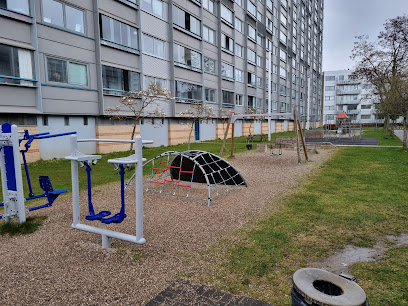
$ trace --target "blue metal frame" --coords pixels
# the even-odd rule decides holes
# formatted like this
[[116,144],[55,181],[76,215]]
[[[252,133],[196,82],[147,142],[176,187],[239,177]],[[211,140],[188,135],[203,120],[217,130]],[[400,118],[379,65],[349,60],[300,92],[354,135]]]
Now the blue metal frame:
[[[40,176],[40,184],[45,193],[37,195],[33,192],[31,180],[25,153],[27,153],[33,141],[36,140],[45,139],[75,134],[77,132],[71,132],[56,134],[50,134],[49,132],[34,134],[30,135],[27,129],[24,132],[23,138],[19,140],[20,144],[24,140],[28,141],[24,144],[24,149],[20,150],[23,160],[29,191],[29,195],[24,199],[30,200],[47,197],[48,203],[27,209],[31,211],[46,207],[50,207],[59,195],[59,194],[68,192],[64,189],[60,189],[54,190],[48,176]],[[11,146],[3,146],[4,151],[7,175],[7,189],[16,191],[16,179],[14,175],[14,158]],[[2,133],[11,133],[11,123],[6,123],[2,125]],[[0,207],[4,205],[4,203],[0,203]],[[0,215],[0,219],[4,216]]]
[[91,167],[87,161],[83,161],[86,166],[87,177],[88,197],[88,205],[89,215],[86,216],[85,219],[91,221],[100,220],[103,224],[120,223],[126,218],[125,207],[125,185],[124,178],[125,172],[123,164],[119,164],[119,170],[121,185],[121,207],[120,212],[112,216],[108,217],[112,213],[109,211],[101,211],[95,215],[95,213],[92,201],[91,175],[91,171],[92,171]]

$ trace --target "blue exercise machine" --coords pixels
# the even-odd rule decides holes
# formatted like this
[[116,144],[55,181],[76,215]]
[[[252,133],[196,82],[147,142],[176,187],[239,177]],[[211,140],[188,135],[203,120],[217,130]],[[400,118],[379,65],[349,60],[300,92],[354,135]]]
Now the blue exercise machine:
[[[121,188],[121,207],[120,212],[112,216],[108,217],[112,213],[106,210],[95,213],[92,201],[91,173],[92,169],[90,163],[87,161],[83,161],[83,163],[86,167],[87,176],[88,198],[88,205],[89,215],[85,216],[85,219],[90,221],[99,220],[105,224],[117,223],[121,223],[126,217],[125,210],[125,198],[124,196],[125,192],[124,173],[125,175],[124,164],[114,165],[115,169],[120,169],[119,174],[120,174]],[[96,159],[91,163],[96,164]]]
[[[28,129],[23,132],[17,132],[17,126],[6,123],[1,126],[0,139],[0,158],[3,192],[3,203],[0,203],[0,206],[8,206],[4,215],[0,215],[0,219],[5,216],[8,221],[10,217],[15,217],[19,218],[21,223],[25,221],[25,213],[21,212],[25,210],[24,201],[47,197],[48,203],[30,208],[26,211],[32,211],[46,207],[50,207],[60,194],[68,192],[63,189],[54,189],[49,176],[43,175],[39,177],[39,183],[44,193],[37,195],[33,192],[30,175],[26,158],[26,154],[30,148],[33,141],[58,137],[75,134],[77,132],[72,132],[56,134],[42,133],[30,135]],[[21,153],[29,191],[28,197],[21,196],[23,193],[22,177],[19,153]],[[25,140],[24,149],[20,149],[20,144]],[[16,206],[20,207],[17,210]]]

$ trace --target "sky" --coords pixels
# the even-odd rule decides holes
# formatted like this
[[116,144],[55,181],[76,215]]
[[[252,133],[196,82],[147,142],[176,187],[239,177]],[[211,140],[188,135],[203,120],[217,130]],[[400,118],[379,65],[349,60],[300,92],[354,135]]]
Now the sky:
[[324,18],[323,41],[323,71],[327,71],[353,69],[355,66],[355,62],[349,58],[354,45],[355,36],[369,34],[370,40],[375,41],[378,35],[384,28],[384,24],[387,19],[408,14],[408,0],[324,0]]

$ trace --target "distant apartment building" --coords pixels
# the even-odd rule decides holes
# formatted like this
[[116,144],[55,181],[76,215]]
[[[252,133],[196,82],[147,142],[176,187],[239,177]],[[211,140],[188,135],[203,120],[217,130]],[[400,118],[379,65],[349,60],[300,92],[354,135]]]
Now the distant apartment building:
[[[156,146],[176,144],[187,141],[189,127],[180,115],[194,101],[199,100],[213,107],[216,116],[213,120],[195,125],[195,140],[207,140],[222,137],[225,120],[220,119],[224,109],[243,114],[248,108],[256,109],[259,114],[268,110],[268,99],[270,95],[272,112],[285,113],[298,109],[303,126],[317,127],[321,119],[323,0],[224,0],[220,1],[204,0],[87,0],[2,0],[0,4],[0,122],[10,122],[29,128],[33,133],[78,131],[79,137],[88,138],[129,138],[131,127],[128,121],[110,120],[105,109],[118,105],[118,98],[128,91],[146,88],[152,82],[170,90],[174,99],[168,103],[164,102],[159,106],[167,116],[158,124],[152,117],[141,121],[137,131],[145,138],[153,139]],[[40,141],[41,158],[63,156],[63,140]],[[272,121],[271,131],[279,131],[293,128],[293,122],[276,116]],[[235,136],[249,133],[244,119],[235,124]],[[266,122],[255,122],[252,133],[266,133]],[[98,147],[94,146],[86,150],[102,152],[122,149],[122,147]]]
[[336,124],[336,117],[342,110],[350,118],[352,123],[358,123],[367,124],[384,122],[383,120],[376,115],[375,105],[380,102],[374,93],[372,84],[363,79],[356,78],[353,74],[353,70],[340,70],[336,71],[328,71],[324,72],[324,96],[323,119],[324,124]]

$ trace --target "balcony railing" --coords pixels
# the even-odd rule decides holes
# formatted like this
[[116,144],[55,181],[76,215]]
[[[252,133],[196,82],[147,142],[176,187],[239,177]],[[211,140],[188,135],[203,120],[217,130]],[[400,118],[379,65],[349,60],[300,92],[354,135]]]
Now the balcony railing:
[[337,98],[336,103],[336,104],[341,105],[356,105],[360,104],[361,101],[359,100],[351,100],[353,101],[347,100],[342,100]]
[[347,115],[358,114],[359,114],[360,111],[358,110],[348,110],[345,112]]
[[357,95],[361,93],[361,89],[345,90],[339,90],[337,89],[336,91],[337,95]]
[[339,80],[337,81],[337,85],[345,85],[352,84],[350,85],[356,84],[360,84],[361,82],[361,80],[357,80],[359,79],[355,80]]

